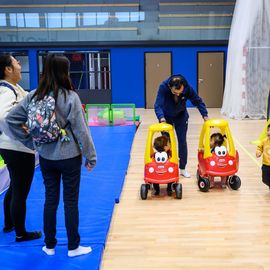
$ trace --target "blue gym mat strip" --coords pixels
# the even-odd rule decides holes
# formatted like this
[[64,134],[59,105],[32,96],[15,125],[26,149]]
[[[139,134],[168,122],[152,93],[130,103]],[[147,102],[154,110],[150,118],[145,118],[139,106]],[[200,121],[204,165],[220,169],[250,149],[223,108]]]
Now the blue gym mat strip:
[[[119,201],[130,157],[130,152],[134,135],[136,131],[136,126],[115,126],[113,127],[91,127],[90,129],[96,147],[98,160],[96,168],[92,172],[88,173],[85,168],[82,168],[82,176],[80,190],[79,208],[80,212],[80,225],[81,245],[91,245],[93,252],[89,255],[73,258],[67,258],[67,241],[66,232],[64,224],[64,212],[63,208],[62,197],[59,204],[57,220],[57,237],[58,243],[56,249],[56,255],[52,256],[48,256],[41,251],[41,247],[44,245],[43,238],[38,240],[20,243],[15,243],[15,232],[5,234],[0,231],[0,269],[10,270],[29,269],[41,270],[50,269],[63,269],[67,270],[76,269],[99,269],[114,208],[115,203]],[[28,230],[42,230],[42,220],[44,199],[45,193],[41,173],[39,167],[36,169],[33,182],[27,203],[27,220],[26,222]],[[3,227],[3,213],[0,214],[0,226]],[[3,194],[0,197],[0,204],[3,205]]]

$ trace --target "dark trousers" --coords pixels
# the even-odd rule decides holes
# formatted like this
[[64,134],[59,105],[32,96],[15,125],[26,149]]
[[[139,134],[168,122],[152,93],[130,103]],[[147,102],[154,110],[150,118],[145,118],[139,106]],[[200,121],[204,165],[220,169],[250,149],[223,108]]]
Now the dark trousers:
[[189,118],[187,111],[184,111],[175,117],[171,117],[165,116],[166,122],[174,126],[176,132],[178,143],[178,152],[180,161],[179,164],[179,168],[181,169],[185,169],[187,162],[188,151],[187,150],[187,143],[186,138],[188,127],[188,116]]
[[262,179],[263,183],[270,187],[270,166],[266,165],[262,165]]
[[68,242],[68,249],[71,250],[75,249],[79,246],[80,240],[80,236],[78,231],[79,221],[78,201],[82,160],[80,155],[78,157],[62,160],[50,160],[40,157],[40,166],[44,181],[45,189],[44,220],[44,230],[46,247],[51,249],[55,247],[57,242],[56,237],[56,218],[60,195],[60,181],[62,176],[63,186],[64,213],[65,215],[65,224],[67,232]]
[[[159,192],[160,191],[160,187],[159,184],[153,183],[153,186],[154,190]],[[172,189],[172,183],[168,183],[167,186],[167,191]]]
[[15,226],[16,235],[20,236],[24,234],[26,230],[25,228],[26,208],[26,200],[28,196],[30,189],[33,177],[35,166],[35,156],[34,154],[4,149],[0,149],[0,154],[4,160],[7,166],[9,172],[10,178],[10,185],[5,195],[4,202],[4,209],[5,227],[9,228]]

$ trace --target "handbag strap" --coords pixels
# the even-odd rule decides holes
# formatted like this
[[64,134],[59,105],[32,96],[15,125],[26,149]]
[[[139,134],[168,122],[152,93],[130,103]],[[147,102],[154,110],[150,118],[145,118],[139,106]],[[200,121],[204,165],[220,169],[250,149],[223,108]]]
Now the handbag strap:
[[12,91],[14,94],[16,98],[16,102],[17,100],[17,96],[18,96],[14,88],[15,87],[13,87],[9,84],[5,82],[1,81],[3,82],[0,82],[0,86],[3,86],[9,88],[11,91],[12,89]]

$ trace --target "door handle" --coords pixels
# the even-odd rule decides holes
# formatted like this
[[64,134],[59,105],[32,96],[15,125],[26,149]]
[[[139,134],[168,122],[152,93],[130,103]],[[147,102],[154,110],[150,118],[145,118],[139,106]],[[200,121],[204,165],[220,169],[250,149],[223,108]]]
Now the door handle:
[[198,83],[199,81],[199,84],[204,82],[204,80],[200,78],[199,77]]

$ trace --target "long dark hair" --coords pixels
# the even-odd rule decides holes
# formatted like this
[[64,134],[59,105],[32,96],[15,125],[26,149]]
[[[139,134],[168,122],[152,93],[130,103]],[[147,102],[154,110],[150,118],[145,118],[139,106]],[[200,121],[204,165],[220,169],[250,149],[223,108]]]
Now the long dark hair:
[[38,101],[42,99],[51,92],[53,93],[53,97],[57,100],[59,89],[62,89],[66,98],[66,91],[75,91],[70,78],[69,73],[69,68],[70,64],[68,59],[65,56],[61,55],[49,54],[46,58],[44,63],[42,75],[38,86],[33,98],[36,96]]
[[0,55],[0,78],[1,80],[5,79],[5,71],[6,67],[12,67],[12,63],[11,54],[7,53],[4,53]]

